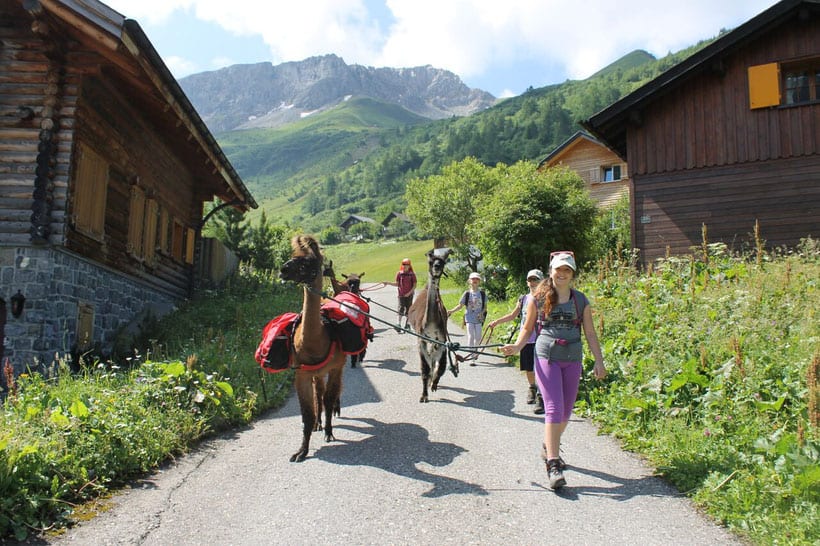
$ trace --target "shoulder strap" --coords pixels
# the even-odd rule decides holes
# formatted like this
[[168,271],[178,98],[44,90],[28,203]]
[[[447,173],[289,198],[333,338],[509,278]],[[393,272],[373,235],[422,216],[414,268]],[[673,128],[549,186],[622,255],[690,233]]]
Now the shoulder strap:
[[486,293],[484,289],[481,289],[480,291],[482,298],[482,307],[485,311],[486,309]]
[[571,298],[574,303],[576,314],[575,324],[580,330],[583,319],[579,305],[577,296],[578,292],[574,289],[571,289]]

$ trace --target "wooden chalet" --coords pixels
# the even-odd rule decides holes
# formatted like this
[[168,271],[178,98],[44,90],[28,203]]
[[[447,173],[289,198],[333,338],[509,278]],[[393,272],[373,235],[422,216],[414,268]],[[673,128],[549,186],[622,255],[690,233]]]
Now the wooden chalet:
[[[217,198],[243,211],[258,206],[138,24],[95,0],[0,0],[0,224],[0,340],[0,358],[7,357],[18,371],[37,362],[46,367],[58,355],[93,350],[106,355],[119,331],[148,312],[159,314],[188,296],[196,277],[204,203]],[[12,314],[10,302],[24,300],[21,313]]]
[[709,242],[722,241],[737,249],[750,244],[756,221],[769,247],[795,245],[802,238],[820,235],[820,8],[820,0],[783,0],[715,41],[645,85],[583,122],[582,126],[629,164],[632,187],[633,245],[641,250],[644,264],[670,253],[686,253],[702,240],[702,226],[706,224]]
[[357,215],[349,215],[339,226],[342,230],[346,231],[352,226],[359,223],[367,223],[376,224],[375,220],[368,217]]
[[622,159],[604,144],[588,133],[582,131],[578,131],[539,162],[538,169],[542,170],[558,166],[563,166],[576,172],[583,179],[593,201],[601,208],[608,208],[612,206],[624,195],[629,195],[629,179],[627,165]]

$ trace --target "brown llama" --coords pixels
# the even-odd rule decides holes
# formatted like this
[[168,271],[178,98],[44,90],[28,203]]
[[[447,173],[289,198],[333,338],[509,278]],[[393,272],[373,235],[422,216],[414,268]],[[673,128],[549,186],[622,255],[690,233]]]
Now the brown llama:
[[[420,402],[424,403],[428,402],[428,386],[430,391],[436,391],[440,379],[446,371],[448,334],[447,327],[447,313],[440,296],[439,289],[440,278],[444,273],[445,265],[451,249],[430,250],[426,254],[428,261],[428,280],[426,286],[417,295],[408,312],[408,322],[416,333],[422,336],[418,338],[423,388]],[[458,372],[457,363],[452,369],[455,376]]]
[[[366,273],[354,274],[356,273],[346,274],[342,273],[342,277],[346,278],[344,282],[340,282],[336,277],[332,260],[331,260],[324,266],[323,275],[330,279],[334,295],[338,295],[341,291],[348,291],[361,296],[361,278]],[[366,350],[360,353],[350,355],[350,360],[351,368],[356,368],[357,364],[364,361]]]
[[290,462],[301,462],[307,457],[312,431],[321,429],[322,411],[324,415],[324,438],[326,442],[333,441],[332,413],[337,406],[342,389],[342,376],[345,365],[345,354],[331,336],[329,329],[323,322],[321,314],[321,303],[323,257],[316,239],[308,235],[297,235],[291,240],[292,258],[282,266],[279,275],[281,279],[304,284],[303,304],[300,322],[293,333],[292,355],[295,372],[295,389],[297,393],[303,422],[303,438],[299,450],[291,456]]

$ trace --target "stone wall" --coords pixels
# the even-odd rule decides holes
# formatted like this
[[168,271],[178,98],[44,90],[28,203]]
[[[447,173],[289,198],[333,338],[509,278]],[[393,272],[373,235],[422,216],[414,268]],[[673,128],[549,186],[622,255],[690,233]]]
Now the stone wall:
[[[59,248],[43,247],[0,247],[0,298],[5,299],[7,312],[3,343],[3,362],[7,357],[18,374],[30,367],[42,370],[50,368],[56,357],[62,358],[78,349],[78,333],[80,308],[84,310],[91,329],[89,339],[80,341],[81,350],[91,349],[96,354],[111,354],[116,336],[126,328],[132,328],[149,313],[158,317],[172,310],[176,303],[172,295],[147,286],[139,281]],[[24,311],[19,318],[12,317],[10,299],[19,290],[25,297]]]

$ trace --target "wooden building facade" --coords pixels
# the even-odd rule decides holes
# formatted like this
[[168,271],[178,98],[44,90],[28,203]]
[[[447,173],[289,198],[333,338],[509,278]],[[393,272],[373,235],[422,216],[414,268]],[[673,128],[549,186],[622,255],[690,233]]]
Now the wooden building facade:
[[633,246],[640,249],[644,264],[670,253],[685,253],[702,241],[702,226],[706,224],[709,241],[723,241],[736,250],[753,243],[751,236],[757,221],[768,246],[793,246],[803,238],[820,234],[820,68],[820,2],[816,0],[784,0],[719,39],[581,124],[629,164],[632,183]]
[[576,172],[583,179],[593,201],[601,208],[605,209],[611,207],[624,195],[629,195],[630,188],[628,168],[626,163],[604,144],[586,132],[578,131],[544,158],[538,165],[539,170],[560,166],[566,167]]
[[0,318],[4,343],[0,357],[8,357],[18,371],[36,362],[47,366],[57,354],[77,353],[92,349],[105,355],[117,333],[146,312],[160,314],[189,295],[198,269],[204,203],[217,198],[243,211],[257,204],[138,25],[96,0],[0,0],[0,243],[0,298],[8,299],[19,292],[25,298],[24,313]]

